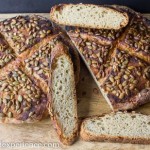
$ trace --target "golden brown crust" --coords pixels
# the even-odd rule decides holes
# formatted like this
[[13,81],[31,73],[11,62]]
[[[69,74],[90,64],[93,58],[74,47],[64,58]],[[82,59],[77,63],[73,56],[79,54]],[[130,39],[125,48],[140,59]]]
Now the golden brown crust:
[[112,42],[111,42],[107,40],[102,40],[99,38],[93,38],[94,36],[83,34],[76,33],[72,33],[68,32],[68,34],[73,42],[77,48],[82,58],[83,58],[91,73],[95,76],[99,83],[98,85],[102,83],[104,79],[107,75],[109,71],[107,68],[108,68],[108,64],[109,60],[108,59],[113,47],[112,46]]
[[84,131],[82,129],[80,134],[82,139],[88,141],[94,141],[105,142],[109,142],[124,143],[139,144],[150,144],[150,140],[145,138],[134,138],[124,137],[118,136],[120,137],[114,137],[109,135],[109,137],[104,135],[105,136],[96,136],[98,137],[88,134],[90,133],[87,133]]
[[149,63],[150,63],[150,31],[149,29],[150,25],[150,21],[147,19],[143,17],[138,15],[139,16],[135,16],[133,20],[131,22],[129,26],[123,35],[120,41],[119,42],[118,47],[123,50],[125,50],[131,54],[132,55],[140,58],[144,60]]
[[48,35],[53,34],[52,26],[50,21],[47,19],[43,17],[35,15],[31,15],[33,16],[18,16],[13,18],[7,19],[1,22],[0,23],[0,31],[9,44],[14,50],[18,57],[18,55],[19,55],[26,50],[34,45],[39,42]]
[[48,58],[50,57],[51,49],[57,46],[54,42],[54,40],[60,35],[56,34],[58,35],[49,36],[46,38],[45,38],[39,43],[34,46],[29,50],[31,52],[26,56],[22,57],[21,60],[23,64],[22,67],[24,70],[30,77],[32,79],[35,81],[36,81],[37,85],[42,89],[45,94],[47,94],[48,88],[48,74],[49,70],[48,65]]
[[[1,34],[0,39],[0,55],[1,53],[0,64],[1,68],[0,69],[0,122],[7,123],[20,123],[25,122],[29,123],[35,122],[44,118],[48,116],[47,103],[47,98],[43,91],[47,89],[42,90],[36,85],[45,85],[39,80],[41,84],[37,84],[35,78],[33,78],[25,71],[25,67],[24,60],[31,56],[32,53],[38,51],[38,47],[51,40],[54,34],[52,28],[51,24],[49,20],[39,16],[18,16],[13,18],[5,20],[0,23],[0,30]],[[46,36],[51,35],[48,37]]]
[[94,29],[86,28],[70,27],[66,27],[66,29],[69,35],[71,36],[78,37],[80,36],[84,38],[85,37],[89,37],[94,38],[98,40],[103,44],[110,44],[118,38],[124,30],[124,29],[117,30],[113,30],[112,28],[112,30],[100,29]]
[[8,71],[4,74],[0,76],[0,99],[1,107],[0,105],[1,118],[1,122],[7,122],[7,123],[11,122],[15,123],[24,122],[33,122],[37,120],[41,120],[44,117],[48,115],[46,105],[47,107],[47,98],[45,94],[37,87],[33,81],[31,81],[29,77],[25,74],[22,70],[16,66],[12,68],[11,72],[10,70]]
[[[149,100],[150,92],[149,94],[150,82],[150,78],[149,74],[150,72],[150,68],[148,64],[137,58],[132,56],[125,52],[117,49],[115,49],[113,56],[110,58],[112,59],[111,63],[110,72],[106,79],[101,87],[103,91],[107,96],[114,110],[121,110],[132,109],[140,105],[148,102]],[[147,92],[147,94],[143,97],[140,96],[142,92],[142,90]]]
[[8,44],[6,40],[5,41],[1,35],[0,36],[0,69],[4,67],[8,64],[10,63],[8,62],[10,62],[16,58],[15,55],[15,54],[12,49]]

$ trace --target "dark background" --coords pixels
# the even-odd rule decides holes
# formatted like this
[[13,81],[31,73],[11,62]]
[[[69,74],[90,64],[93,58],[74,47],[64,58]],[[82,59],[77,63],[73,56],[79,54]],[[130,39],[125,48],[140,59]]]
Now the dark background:
[[0,0],[0,13],[15,13],[20,12],[25,13],[29,12],[28,13],[34,12],[32,13],[49,13],[51,7],[54,5],[61,3],[84,3],[101,4],[114,4],[125,5],[130,7],[142,13],[150,13],[150,0]]

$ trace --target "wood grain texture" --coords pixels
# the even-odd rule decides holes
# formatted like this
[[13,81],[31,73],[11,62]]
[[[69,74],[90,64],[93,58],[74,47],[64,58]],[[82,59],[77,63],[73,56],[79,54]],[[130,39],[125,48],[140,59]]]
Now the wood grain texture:
[[[22,124],[18,125],[6,124],[0,124],[0,146],[5,142],[13,142],[11,143],[20,142],[45,143],[53,142],[58,143],[55,145],[59,146],[59,148],[47,147],[40,147],[40,150],[54,149],[58,149],[79,150],[110,150],[108,149],[115,150],[148,150],[150,149],[150,145],[126,144],[98,142],[86,142],[79,139],[74,145],[70,146],[65,146],[60,143],[51,123],[49,118],[47,119],[42,121],[34,124]],[[85,66],[83,62],[81,60],[81,67],[80,80],[77,88],[78,100],[78,111],[79,117],[84,117],[96,115],[100,115],[102,114],[111,112],[111,110],[105,100],[102,96],[97,86]],[[146,114],[150,114],[150,103],[144,105],[135,111],[140,112]],[[1,14],[0,16],[0,20],[1,20],[12,17],[18,15],[27,15],[25,14]],[[39,148],[33,147],[24,147],[20,146],[22,147],[14,147],[13,150],[28,150],[37,149]],[[48,18],[50,14],[38,14]],[[9,150],[10,148],[5,146],[4,150]],[[150,15],[147,14],[146,16],[150,18]],[[1,146],[0,149],[2,149]]]

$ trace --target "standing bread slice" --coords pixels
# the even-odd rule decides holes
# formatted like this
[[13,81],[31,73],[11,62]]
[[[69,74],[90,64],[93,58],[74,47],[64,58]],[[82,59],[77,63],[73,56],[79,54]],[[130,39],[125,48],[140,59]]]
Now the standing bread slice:
[[63,25],[74,26],[87,28],[104,29],[119,29],[126,26],[127,25],[129,20],[128,16],[126,12],[122,12],[110,7],[96,5],[88,4],[63,4],[55,6],[51,9],[50,18],[51,20],[58,24]]
[[53,49],[52,53],[51,54],[51,60],[50,65],[51,69],[49,85],[50,88],[49,101],[50,102],[49,109],[50,114],[55,126],[58,135],[63,144],[68,145],[72,144],[75,140],[77,136],[78,132],[78,127],[77,106],[77,102],[75,84],[75,79],[73,67],[73,64],[69,55],[67,52],[68,48],[63,44],[59,44],[57,48]]
[[150,144],[150,116],[140,114],[136,113],[125,113],[119,112],[117,113],[107,114],[107,115],[100,117],[100,116],[88,118],[84,120],[81,126],[81,130],[80,134],[83,140],[90,141],[107,141],[116,142],[131,143],[146,144]]

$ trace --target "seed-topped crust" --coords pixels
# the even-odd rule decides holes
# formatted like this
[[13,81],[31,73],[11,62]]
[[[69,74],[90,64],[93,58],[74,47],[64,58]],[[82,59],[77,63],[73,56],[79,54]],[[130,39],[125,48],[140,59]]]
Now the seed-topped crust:
[[73,33],[73,34],[69,32],[70,33],[68,33],[73,42],[78,49],[81,55],[86,62],[89,69],[91,69],[91,70],[93,74],[96,78],[97,79],[99,84],[102,84],[102,82],[107,75],[109,71],[108,69],[109,63],[110,60],[108,59],[112,49],[113,48],[112,43],[112,42],[108,41],[110,42],[102,41],[104,40],[94,38],[85,34]]
[[48,116],[48,111],[47,107],[48,103],[47,99],[48,85],[48,79],[50,76],[50,67],[51,57],[55,57],[55,51],[61,52],[62,51],[69,55],[68,53],[68,48],[62,41],[59,34],[54,33],[51,23],[48,19],[38,16],[20,16],[9,19],[0,22],[0,86],[0,122],[14,123],[27,122],[34,122]]
[[5,67],[5,65],[9,63],[11,60],[15,59],[15,55],[12,49],[11,48],[4,39],[0,36],[0,69],[4,67]]
[[[126,103],[127,106],[132,108],[133,102],[135,105],[142,102],[142,99],[135,99],[133,98],[144,89],[150,88],[150,66],[146,63],[136,57],[134,57],[123,51],[117,50],[116,48],[115,53],[112,57],[112,60],[110,64],[111,66],[111,70],[109,75],[101,87],[107,96],[111,103],[111,104],[115,110],[115,108],[119,109],[123,110],[125,106],[121,105],[122,104]],[[117,106],[121,104],[120,108]]]
[[119,37],[120,37],[120,36],[124,29],[115,30],[111,29],[113,30],[100,29],[96,29],[84,28],[70,27],[66,27],[66,29],[70,35],[71,33],[76,33],[76,36],[79,36],[79,34],[82,35],[80,34],[90,35],[88,36],[93,36],[94,38],[101,39],[103,41],[111,42],[115,40]]
[[[17,68],[7,73],[9,74],[0,77],[0,110],[1,120],[2,122],[6,122],[12,118],[14,118],[19,121],[39,120],[42,119],[43,115],[46,111],[47,100],[46,95],[42,92],[40,88],[38,88],[32,80],[24,73],[18,68]],[[11,118],[9,119],[7,121],[7,118]]]
[[[33,53],[37,54],[41,53],[40,52],[38,47],[47,42],[41,42],[44,41],[50,41],[54,34],[52,30],[51,22],[47,19],[39,16],[18,16],[13,18],[5,20],[0,23],[0,32],[2,36],[0,38],[0,79],[0,101],[1,99],[0,108],[0,116],[1,114],[0,122],[11,122],[15,123],[24,122],[31,122],[40,120],[48,115],[46,91],[44,94],[44,89],[40,88],[39,84],[36,83],[34,79],[30,77],[25,69],[24,60],[29,59],[29,54]],[[46,62],[41,61],[42,65],[46,65]],[[35,59],[32,64],[36,64],[37,62]]]
[[[132,109],[142,104],[146,103],[150,101],[150,58],[149,53],[150,47],[150,31],[149,29],[150,21],[138,13],[131,10],[120,8],[124,11],[128,12],[130,17],[130,21],[127,27],[117,31],[113,30],[104,30],[79,28],[71,27],[67,27],[67,32],[73,42],[77,48],[82,57],[89,69],[99,87],[107,101],[110,105],[113,110],[123,110]],[[97,45],[93,47],[94,43]],[[118,6],[117,9],[120,9]]]
[[34,45],[40,41],[48,35],[53,34],[51,22],[47,19],[44,18],[40,16],[32,15],[34,16],[19,16],[9,19],[0,22],[0,30],[1,34],[5,37],[10,45],[15,51],[16,54],[19,55],[28,48],[32,47]]
[[46,93],[48,92],[48,81],[50,70],[50,64],[49,60],[51,59],[51,55],[52,51],[60,51],[62,48],[65,52],[65,49],[67,49],[62,43],[60,38],[58,34],[58,36],[50,37],[44,40],[37,50],[35,51],[30,52],[28,58],[23,61],[25,69],[25,70],[30,76],[32,78],[38,82],[40,83],[38,84],[42,90]]
[[[134,55],[144,60],[149,63],[150,63],[150,21],[142,16],[136,15],[132,21],[131,24],[125,33],[122,37],[119,43],[119,48],[123,50],[127,50],[131,55]],[[127,47],[128,49],[125,48]]]

